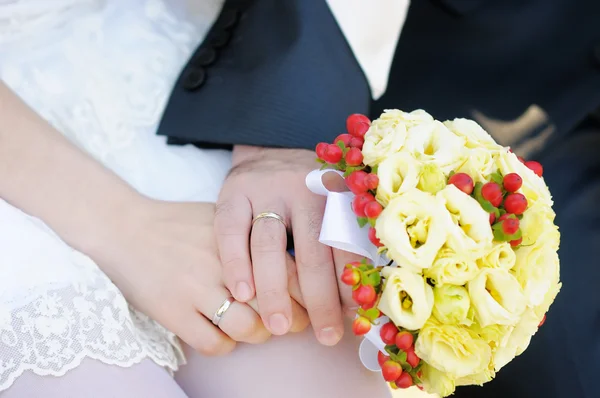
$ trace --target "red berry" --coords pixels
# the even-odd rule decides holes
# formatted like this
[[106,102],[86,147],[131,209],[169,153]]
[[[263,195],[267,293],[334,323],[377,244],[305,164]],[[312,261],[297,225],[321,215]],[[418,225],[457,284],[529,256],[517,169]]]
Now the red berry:
[[503,179],[503,185],[505,190],[509,192],[515,192],[522,187],[522,182],[523,182],[521,177],[516,173],[510,173],[506,175],[505,175]]
[[343,152],[341,148],[334,144],[329,144],[325,150],[323,160],[325,160],[327,163],[334,164],[338,163],[341,160],[343,156]]
[[474,186],[473,180],[468,174],[464,173],[457,173],[449,177],[448,184],[452,184],[456,186],[460,190],[469,195],[472,193]]
[[352,328],[354,334],[358,336],[363,335],[369,332],[371,328],[371,324],[369,320],[367,318],[363,317],[358,317],[353,321]]
[[357,194],[366,192],[368,189],[366,182],[366,179],[368,175],[367,173],[361,170],[357,170],[348,175],[345,179],[346,184],[352,193]]
[[363,156],[361,150],[357,148],[350,148],[346,154],[345,157],[346,163],[350,166],[356,166],[361,165],[363,160]]
[[489,219],[490,225],[494,224],[495,220],[496,220],[496,216],[495,213],[489,213]]
[[518,193],[508,194],[504,201],[504,207],[507,212],[517,215],[523,214],[523,213],[527,208],[528,203],[526,197],[522,194]]
[[391,360],[389,360],[383,363],[382,369],[382,373],[383,377],[386,381],[391,382],[397,380],[401,376],[402,372],[402,368],[400,364]]
[[324,160],[324,158],[327,148],[329,145],[328,143],[322,142],[320,143],[318,143],[316,147],[316,153],[319,159]]
[[[367,310],[373,308],[377,303],[377,296],[372,302],[366,303],[361,305],[360,307],[365,310]],[[379,317],[381,315],[379,315],[375,317],[375,319]],[[379,311],[378,312],[379,314]]]
[[395,382],[396,386],[400,388],[407,388],[412,386],[413,385],[413,381],[411,376],[407,372],[403,372],[400,376]]
[[395,344],[395,340],[396,336],[398,333],[398,329],[392,322],[388,322],[381,327],[380,332],[380,336],[383,342],[387,345],[391,345]]
[[377,218],[381,213],[383,209],[382,205],[375,201],[374,201],[367,203],[364,208],[364,210],[366,217],[371,218]]
[[407,363],[412,366],[411,367],[415,368],[419,363],[420,362],[420,358],[415,354],[414,349],[410,348],[412,349],[410,349],[406,351],[407,355]]
[[502,203],[503,195],[501,187],[497,183],[493,182],[489,182],[484,184],[482,188],[481,193],[483,198],[491,203],[494,207],[498,207]]
[[341,134],[337,136],[334,141],[334,144],[336,144],[341,141],[342,142],[343,142],[346,147],[349,147],[350,146],[351,138],[353,137],[348,134]]
[[360,114],[352,114],[347,118],[346,122],[346,126],[348,133],[356,137],[360,137],[362,138],[370,126],[370,122],[369,118],[364,115]]
[[545,322],[546,318],[546,314],[544,314],[544,315],[538,326],[538,328],[542,326]]
[[377,175],[372,173],[369,173],[365,178],[364,183],[369,190],[374,190],[378,187],[379,181],[379,179]]
[[369,193],[362,193],[356,195],[353,200],[352,205],[353,210],[355,214],[359,217],[365,217],[365,208],[366,204],[375,200],[375,198]]
[[521,244],[523,239],[522,238],[518,238],[520,239],[510,241],[511,248],[512,247],[516,247],[520,245]]
[[341,281],[345,284],[351,286],[353,286],[359,283],[361,278],[360,276],[360,272],[356,269],[349,268],[345,268],[341,276]]
[[350,147],[359,148],[357,149],[362,149],[362,148],[364,144],[364,139],[360,137],[352,137],[350,143]]
[[369,230],[368,235],[369,239],[374,245],[378,247],[382,247],[383,245],[377,237],[376,234],[376,229],[372,227]]
[[509,218],[511,215],[510,213],[506,213],[502,215],[498,218],[498,222],[501,222]]
[[514,234],[518,231],[519,227],[519,220],[515,218],[508,218],[502,221],[502,229],[504,233],[504,234],[509,235],[509,236]]
[[410,332],[406,331],[402,331],[395,336],[395,345],[399,348],[406,351],[410,349],[413,345],[414,339],[413,335]]
[[361,285],[352,292],[352,297],[358,305],[368,304],[373,302],[377,297],[374,287],[370,285]]
[[386,361],[390,359],[390,357],[382,352],[378,350],[377,359],[380,366],[381,367],[383,367],[383,365]]
[[526,163],[525,161],[525,166],[532,170],[534,173],[540,177],[542,177],[543,173],[543,167],[539,162],[535,161],[527,161]]

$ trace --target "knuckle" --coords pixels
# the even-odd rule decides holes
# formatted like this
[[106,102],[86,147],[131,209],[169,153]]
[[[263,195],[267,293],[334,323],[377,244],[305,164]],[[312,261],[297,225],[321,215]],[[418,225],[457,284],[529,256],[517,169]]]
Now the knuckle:
[[335,305],[319,302],[308,306],[308,310],[311,320],[313,324],[321,324],[330,323],[337,319],[341,319],[341,311],[339,307]]
[[252,234],[251,244],[253,249],[259,252],[264,252],[268,253],[270,252],[281,251],[284,249],[285,237],[283,232],[277,224],[273,223],[280,223],[275,220],[263,220],[260,229]]
[[224,354],[230,351],[233,347],[230,350],[228,346],[231,345],[226,343],[225,339],[215,334],[210,334],[206,334],[201,336],[200,335],[191,342],[189,342],[190,346],[196,351],[203,355],[208,356],[216,356]]
[[239,335],[241,340],[248,341],[253,340],[260,335],[263,328],[261,322],[258,317],[252,317],[252,318],[238,327]]
[[243,270],[247,268],[247,262],[243,257],[234,254],[232,257],[226,258],[225,259],[221,258],[221,264],[224,269],[230,272],[233,271],[239,270]]
[[285,290],[279,288],[273,287],[269,287],[267,288],[263,288],[257,291],[257,296],[259,296],[259,300],[265,304],[269,303],[269,304],[281,302],[285,299],[286,294]]

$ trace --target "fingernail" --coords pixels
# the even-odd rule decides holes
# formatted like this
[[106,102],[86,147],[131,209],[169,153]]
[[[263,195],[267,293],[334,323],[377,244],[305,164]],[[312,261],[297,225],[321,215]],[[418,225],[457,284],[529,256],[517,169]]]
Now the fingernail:
[[280,313],[275,313],[277,314],[272,314],[269,318],[269,327],[272,333],[276,335],[282,335],[286,333],[289,329],[290,323],[284,315]]
[[252,292],[249,285],[247,283],[243,282],[238,282],[236,285],[236,295],[238,300],[243,302],[248,301],[252,298]]
[[322,328],[319,334],[319,341],[323,344],[328,346],[332,346],[338,343],[341,338],[341,334],[333,327]]

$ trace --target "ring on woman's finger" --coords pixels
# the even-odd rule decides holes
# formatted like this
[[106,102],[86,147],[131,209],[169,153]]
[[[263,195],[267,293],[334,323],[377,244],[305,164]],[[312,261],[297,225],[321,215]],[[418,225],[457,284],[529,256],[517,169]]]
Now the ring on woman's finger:
[[231,304],[236,301],[231,297],[227,297],[229,298],[226,298],[215,312],[212,318],[212,323],[217,326],[218,326],[226,311],[230,308]]

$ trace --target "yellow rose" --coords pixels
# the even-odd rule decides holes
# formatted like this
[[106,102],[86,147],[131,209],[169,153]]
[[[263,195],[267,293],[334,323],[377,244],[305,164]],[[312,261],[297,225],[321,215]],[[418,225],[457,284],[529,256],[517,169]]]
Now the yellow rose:
[[464,140],[451,133],[441,122],[435,120],[430,122],[417,125],[408,130],[406,139],[403,150],[409,153],[417,159],[424,162],[433,163],[438,166],[447,174],[463,161],[465,156],[464,145]]
[[386,110],[379,118],[373,121],[369,129],[365,135],[365,140],[362,151],[364,158],[364,163],[372,167],[377,165],[387,157],[399,151],[405,143],[408,129],[421,123],[433,121],[432,116],[422,110],[418,110],[408,113],[398,110]]
[[464,377],[482,372],[487,369],[491,358],[491,348],[474,333],[467,328],[462,326],[443,324],[431,317],[420,331],[415,344],[415,353],[428,364],[445,373],[452,378]]
[[431,266],[439,250],[446,242],[448,227],[448,215],[441,201],[432,195],[414,188],[391,200],[377,219],[376,224],[377,236],[386,248],[388,257],[404,267],[409,267],[416,272]]
[[437,394],[441,397],[446,397],[452,394],[455,390],[455,384],[454,380],[446,375],[446,374],[431,366],[425,364],[421,367],[423,386],[425,391],[431,394]]
[[402,267],[383,267],[382,274],[386,279],[383,291],[378,305],[378,309],[390,318],[394,324],[409,330],[419,330],[431,315],[434,300],[432,288],[425,281],[422,276]]
[[517,356],[521,354],[528,346],[532,337],[537,331],[541,318],[537,316],[533,310],[528,309],[521,317],[519,322],[514,327],[510,333],[506,342],[496,349],[493,356],[493,360],[496,372],[499,370]]
[[515,253],[511,246],[508,242],[494,242],[492,246],[487,253],[477,260],[477,265],[482,268],[500,268],[510,270],[515,265],[516,257]]
[[558,281],[560,268],[559,263],[559,258],[556,249],[553,248],[551,244],[546,244],[545,240],[541,239],[536,245],[528,246],[522,246],[516,252],[516,262],[512,271],[522,288],[527,301],[527,305],[531,307],[538,306],[543,302],[547,292]]
[[515,154],[507,151],[502,151],[497,158],[497,166],[503,176],[510,173],[518,173],[524,182],[519,192],[526,196],[528,203],[528,207],[539,201],[548,205],[548,206],[552,206],[553,203],[551,194],[543,178],[538,176],[530,169],[520,162]]
[[379,179],[379,184],[377,188],[376,198],[383,206],[387,206],[390,200],[411,189],[416,187],[419,181],[419,176],[421,165],[413,157],[406,153],[396,153],[388,157],[380,163],[377,172]]
[[494,369],[488,369],[476,374],[467,376],[460,378],[456,379],[455,384],[457,386],[461,386],[476,385],[481,386],[486,383],[490,381],[494,378],[495,374]]
[[543,317],[548,311],[551,305],[554,301],[562,286],[558,279],[552,284],[550,288],[547,292],[541,304],[533,308],[533,309],[540,320],[540,322]]
[[489,223],[489,215],[475,199],[461,191],[454,185],[450,184],[436,195],[445,202],[446,208],[450,214],[453,222],[449,230],[448,245],[457,253],[474,258],[478,258],[491,247],[493,239],[493,233]]
[[536,244],[540,238],[544,233],[544,244],[550,244],[556,250],[558,250],[560,238],[558,227],[554,224],[555,214],[552,208],[546,203],[539,201],[529,206],[527,210],[523,213],[523,217],[520,223],[520,227],[523,239],[522,246],[528,246]]
[[447,184],[447,179],[444,173],[441,168],[437,165],[433,163],[425,163],[421,168],[419,175],[419,180],[417,186],[417,188],[428,193],[435,194],[444,188]]
[[498,150],[503,148],[478,124],[472,120],[461,118],[457,118],[453,120],[444,122],[444,125],[452,132],[458,136],[465,139],[466,143],[465,144],[467,148],[477,149],[481,148],[487,150]]
[[475,183],[480,182],[484,183],[489,181],[491,174],[497,171],[496,162],[496,158],[500,152],[499,150],[493,151],[481,148],[476,148],[468,151],[464,160],[455,170],[456,173],[466,173],[472,178]]
[[513,325],[517,323],[527,304],[527,300],[523,293],[520,285],[514,276],[510,274],[507,270],[499,268],[484,268],[480,272],[467,286],[472,304],[475,310],[477,320],[481,327],[485,327],[492,324],[509,325]]
[[467,317],[470,306],[470,299],[467,289],[462,286],[450,285],[449,284],[433,288],[434,298],[434,305],[432,313],[439,321],[445,324],[458,324],[463,322]]
[[459,256],[455,251],[447,247],[442,247],[433,263],[432,267],[424,270],[424,274],[427,278],[431,278],[437,286],[448,284],[455,285],[463,285],[472,279],[478,274],[479,270],[474,260],[463,256]]
[[476,333],[489,345],[493,353],[499,347],[505,344],[512,330],[513,326],[497,325],[498,324],[489,325],[483,328],[478,324],[474,323],[470,329]]

